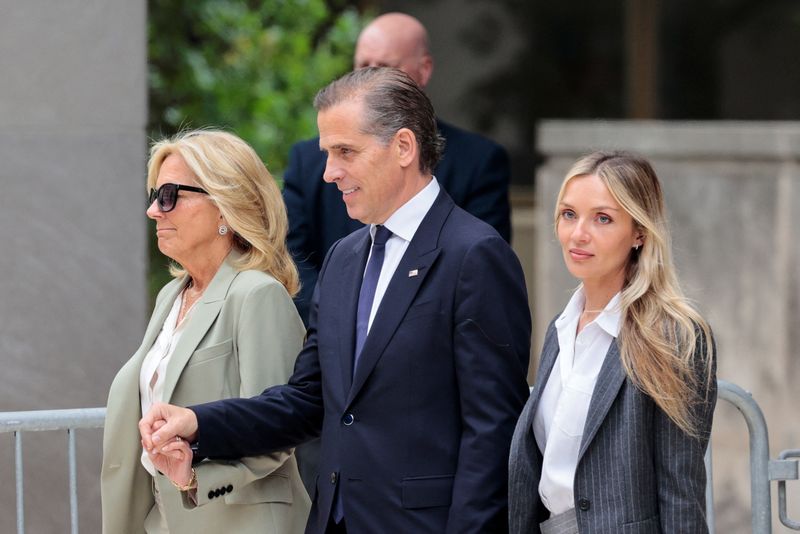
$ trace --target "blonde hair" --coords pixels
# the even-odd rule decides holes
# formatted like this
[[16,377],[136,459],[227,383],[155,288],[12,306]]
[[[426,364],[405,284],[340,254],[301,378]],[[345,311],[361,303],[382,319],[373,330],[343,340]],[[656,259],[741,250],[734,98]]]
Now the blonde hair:
[[558,206],[564,195],[567,184],[575,177],[593,175],[599,177],[616,201],[633,219],[635,227],[644,237],[640,250],[631,249],[621,296],[622,324],[619,337],[620,358],[625,371],[634,384],[651,397],[662,411],[688,435],[699,437],[695,408],[708,401],[706,397],[714,379],[713,362],[713,344],[709,325],[688,301],[681,289],[671,257],[671,241],[660,183],[651,165],[645,159],[623,152],[594,152],[578,160],[567,173],[560,190],[555,215],[555,223],[557,227],[560,213]]
[[[275,181],[257,154],[245,141],[230,133],[208,129],[182,132],[173,137],[156,142],[151,148],[148,166],[147,189],[155,188],[160,168],[166,158],[172,154],[180,155],[192,172],[200,187],[207,191],[233,233],[233,247],[243,254],[234,264],[239,271],[252,269],[268,273],[282,283],[291,296],[299,290],[299,278],[297,269],[286,246],[288,223],[286,209]],[[187,272],[181,267],[170,265],[170,273],[175,277],[185,276]]]

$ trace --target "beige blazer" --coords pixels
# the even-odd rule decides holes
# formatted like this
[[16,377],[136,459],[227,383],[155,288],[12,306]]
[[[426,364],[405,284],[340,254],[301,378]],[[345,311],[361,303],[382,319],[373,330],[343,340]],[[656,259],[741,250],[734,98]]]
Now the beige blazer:
[[[195,307],[168,365],[164,386],[164,401],[183,406],[232,397],[250,397],[273,385],[287,382],[306,332],[286,289],[270,275],[256,271],[237,272],[230,262],[238,256],[233,252],[221,266]],[[310,501],[299,476],[294,455],[288,452],[224,462],[202,462],[196,469],[198,480],[198,508],[191,510],[184,507],[180,494],[164,476],[156,475],[156,480],[171,534],[228,532],[289,534],[303,532],[309,511]],[[141,365],[187,280],[170,281],[160,292],[141,346],[115,377],[109,393],[104,434],[101,485],[103,532],[107,534],[143,533],[145,518],[154,504],[152,478],[140,463],[141,446],[137,423],[141,417],[139,379]]]

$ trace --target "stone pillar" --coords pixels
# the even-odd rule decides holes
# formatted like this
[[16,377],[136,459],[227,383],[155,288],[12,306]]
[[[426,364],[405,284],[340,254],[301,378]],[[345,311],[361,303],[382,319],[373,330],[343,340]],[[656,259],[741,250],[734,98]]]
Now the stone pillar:
[[[66,0],[58,2],[33,1],[25,2],[3,1],[0,10],[0,70],[4,74],[0,89],[0,249],[0,359],[0,411],[93,407],[105,405],[108,388],[116,371],[138,346],[147,318],[145,211],[146,101],[146,2],[139,0]],[[61,533],[69,530],[66,433],[24,433],[26,532]],[[99,483],[101,431],[77,433],[81,532],[99,532]],[[0,532],[15,532],[13,439],[8,433],[0,436],[0,510]]]
[[[781,450],[800,447],[800,428],[797,417],[797,385],[800,381],[800,235],[797,212],[800,201],[800,123],[706,122],[545,121],[540,125],[538,150],[547,160],[537,173],[535,320],[534,345],[540,349],[545,328],[566,303],[577,282],[566,272],[552,228],[555,198],[566,170],[581,155],[595,149],[626,149],[650,158],[662,182],[672,230],[675,259],[685,291],[711,323],[718,345],[718,377],[736,383],[751,392],[765,414],[770,433],[771,457],[775,458]],[[750,510],[747,431],[738,412],[722,401],[716,411],[713,435],[715,508],[718,532],[750,532]],[[797,497],[788,510],[795,519],[800,513]],[[780,530],[776,505],[772,512],[776,532]]]

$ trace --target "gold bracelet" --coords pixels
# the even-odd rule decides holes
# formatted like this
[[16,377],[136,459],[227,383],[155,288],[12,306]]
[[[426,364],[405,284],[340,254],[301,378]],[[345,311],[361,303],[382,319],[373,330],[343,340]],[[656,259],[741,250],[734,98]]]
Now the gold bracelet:
[[197,488],[197,478],[195,468],[191,468],[191,476],[189,480],[186,485],[180,485],[170,479],[170,481],[176,489],[177,488],[179,491],[184,492]]

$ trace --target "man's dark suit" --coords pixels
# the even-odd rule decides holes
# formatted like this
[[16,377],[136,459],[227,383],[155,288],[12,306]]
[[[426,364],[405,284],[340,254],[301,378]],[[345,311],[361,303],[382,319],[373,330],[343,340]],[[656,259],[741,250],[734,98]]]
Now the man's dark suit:
[[528,394],[526,379],[530,340],[530,318],[521,266],[509,246],[492,228],[463,211],[442,191],[418,228],[387,289],[366,340],[356,371],[352,372],[357,299],[371,241],[366,227],[336,242],[324,261],[313,299],[308,337],[288,385],[269,389],[253,399],[237,399],[194,407],[199,425],[199,455],[231,458],[293,446],[321,432],[322,451],[318,478],[307,532],[324,533],[337,489],[343,498],[344,515],[349,532],[436,533],[504,532],[507,528],[507,459],[514,426]]
[[[291,150],[289,164],[284,176],[284,195],[290,226],[287,242],[300,271],[302,289],[294,299],[302,319],[307,322],[309,304],[324,257],[333,243],[364,225],[348,217],[341,193],[334,184],[326,184],[322,178],[326,163],[325,154],[319,150],[319,137],[294,144]],[[459,206],[476,217],[492,225],[506,241],[510,242],[511,234],[509,199],[508,193],[510,176],[509,160],[506,151],[499,145],[479,135],[462,130],[437,120],[438,132],[446,139],[445,154],[433,173],[443,188]]]

